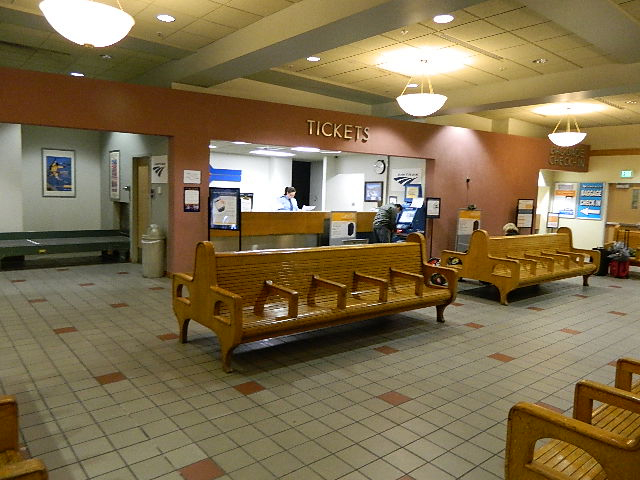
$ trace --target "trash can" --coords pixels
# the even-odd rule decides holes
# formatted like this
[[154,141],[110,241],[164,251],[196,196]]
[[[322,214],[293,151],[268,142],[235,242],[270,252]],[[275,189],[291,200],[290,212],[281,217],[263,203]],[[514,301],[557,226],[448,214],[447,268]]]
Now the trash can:
[[142,273],[143,277],[152,278],[162,277],[165,273],[164,263],[165,249],[165,237],[156,224],[151,224],[141,238],[142,256]]
[[609,251],[602,247],[595,247],[591,250],[596,250],[600,252],[600,264],[598,269],[595,273],[596,276],[604,276],[608,275],[609,271],[609,266],[610,260],[608,257]]

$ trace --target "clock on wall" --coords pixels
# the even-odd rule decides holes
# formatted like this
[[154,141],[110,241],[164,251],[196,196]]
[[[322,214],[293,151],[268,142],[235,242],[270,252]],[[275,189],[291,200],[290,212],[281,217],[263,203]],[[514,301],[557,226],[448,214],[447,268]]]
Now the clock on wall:
[[386,168],[386,164],[384,160],[382,159],[378,159],[374,165],[375,172],[378,174],[382,174],[385,172]]

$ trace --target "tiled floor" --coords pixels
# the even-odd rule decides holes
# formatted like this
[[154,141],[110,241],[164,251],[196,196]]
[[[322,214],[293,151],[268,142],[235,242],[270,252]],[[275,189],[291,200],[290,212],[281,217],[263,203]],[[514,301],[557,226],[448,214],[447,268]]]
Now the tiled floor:
[[0,271],[0,392],[18,395],[22,438],[31,454],[46,462],[52,480],[115,479],[209,480],[316,479],[493,480],[503,478],[506,415],[516,401],[527,400],[569,413],[574,383],[583,377],[612,384],[614,368],[609,363],[621,356],[640,357],[640,273],[633,271],[631,280],[593,276],[585,289],[578,278],[513,292],[511,306],[499,306],[495,292],[474,282],[462,282],[456,304],[445,309],[446,324],[437,324],[433,307],[328,330],[239,347],[233,359],[236,373],[226,374],[220,369],[218,343],[210,331],[192,323],[189,344],[178,344],[170,300],[170,279],[145,279],[136,264],[106,264]]

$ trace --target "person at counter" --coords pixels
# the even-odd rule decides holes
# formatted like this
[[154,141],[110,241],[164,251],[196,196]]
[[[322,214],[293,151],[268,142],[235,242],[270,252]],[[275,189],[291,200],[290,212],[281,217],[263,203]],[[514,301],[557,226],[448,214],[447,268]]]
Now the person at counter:
[[295,187],[285,187],[284,195],[278,198],[278,204],[277,211],[297,211],[299,210],[297,202],[295,199],[296,191]]
[[396,229],[396,220],[398,215],[402,210],[402,205],[390,203],[386,205],[379,207],[373,221],[373,243],[390,243],[391,241],[393,231]]

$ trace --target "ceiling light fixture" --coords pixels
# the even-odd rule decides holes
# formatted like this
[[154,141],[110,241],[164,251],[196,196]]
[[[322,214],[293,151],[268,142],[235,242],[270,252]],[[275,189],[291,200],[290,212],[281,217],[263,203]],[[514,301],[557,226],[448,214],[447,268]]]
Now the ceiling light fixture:
[[43,0],[38,6],[51,26],[60,34],[71,41],[80,45],[92,47],[105,47],[116,43],[124,38],[129,32],[135,23],[134,19],[122,9],[119,0],[117,0],[118,8],[89,0]]
[[[567,108],[566,125],[566,131],[556,132],[558,128],[563,120],[563,117],[559,120],[551,134],[548,134],[548,137],[556,146],[567,147],[573,146],[581,142],[586,136],[586,132],[580,132],[576,118],[569,114],[570,108]],[[574,132],[571,131],[571,119],[573,119],[576,131]]]
[[436,23],[440,24],[444,24],[452,22],[454,19],[453,15],[447,14],[443,14],[433,17],[433,21]]
[[315,153],[320,152],[320,149],[315,147],[308,147],[301,146],[297,147],[294,147],[290,150],[302,152]]
[[293,153],[274,150],[264,149],[259,149],[257,150],[253,150],[249,152],[250,154],[267,156],[282,157],[292,157],[296,155]]
[[158,20],[165,23],[170,23],[175,22],[176,18],[168,14],[160,14],[156,16],[157,20]]
[[[429,75],[426,75],[429,89],[429,93],[424,93],[424,75],[420,83],[420,93],[404,94],[411,83],[412,78],[410,78],[402,92],[396,99],[400,107],[407,113],[413,116],[421,117],[430,115],[440,109],[446,101],[447,97],[443,95],[434,93]],[[428,64],[428,60],[421,60],[425,65]]]
[[76,77],[84,77],[85,75],[83,73],[79,72],[71,72],[70,75]]
[[312,62],[317,62],[321,60],[321,58],[316,56],[310,56],[306,58],[307,61]]

